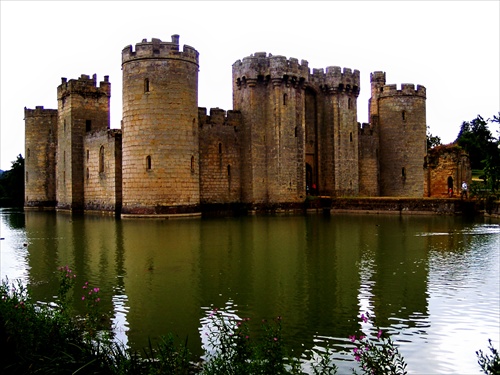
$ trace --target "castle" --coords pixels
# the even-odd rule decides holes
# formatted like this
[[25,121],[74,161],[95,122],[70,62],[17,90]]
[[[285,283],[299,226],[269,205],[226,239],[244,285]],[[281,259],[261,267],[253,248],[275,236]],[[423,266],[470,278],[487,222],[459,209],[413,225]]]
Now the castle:
[[357,123],[357,99],[360,89],[360,71],[336,67],[309,70],[308,61],[263,53],[256,53],[235,62],[232,67],[233,110],[198,108],[198,86],[199,52],[188,45],[179,48],[179,35],[173,35],[170,43],[153,38],[122,49],[123,95],[122,129],[109,129],[111,85],[108,75],[97,85],[96,75],[68,80],[64,77],[57,89],[58,109],[46,109],[42,106],[25,110],[25,208],[55,208],[59,210],[108,212],[126,216],[198,215],[209,207],[242,207],[248,210],[271,209],[294,209],[303,207],[308,194],[327,196],[373,196],[424,197],[424,160],[426,153],[426,88],[411,84],[387,85],[385,73],[378,71],[371,73],[370,124]]

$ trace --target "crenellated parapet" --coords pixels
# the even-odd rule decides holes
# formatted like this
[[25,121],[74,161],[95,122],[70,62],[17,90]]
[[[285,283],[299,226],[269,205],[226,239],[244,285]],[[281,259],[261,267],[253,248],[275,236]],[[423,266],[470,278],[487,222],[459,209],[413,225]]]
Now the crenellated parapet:
[[358,121],[358,130],[359,135],[368,135],[370,136],[377,135],[377,129],[375,125],[370,123],[359,123]]
[[207,113],[207,109],[203,107],[198,107],[198,124],[201,129],[207,126],[212,127],[222,126],[233,127],[236,132],[241,122],[241,111],[236,111],[230,110],[226,112],[225,110],[218,108],[211,108],[209,116]]
[[91,78],[89,75],[82,74],[80,78],[76,79],[72,79],[68,81],[67,78],[61,78],[61,85],[58,86],[57,91],[58,99],[61,99],[71,94],[79,94],[83,96],[87,96],[98,97],[105,96],[109,98],[111,95],[111,84],[109,81],[109,76],[104,76],[104,81],[101,81],[97,87],[97,77],[95,73]]
[[336,66],[331,66],[326,68],[326,72],[322,69],[313,69],[313,72],[311,76],[311,82],[320,87],[323,92],[330,93],[342,92],[352,94],[358,97],[360,90],[360,74],[359,70],[353,70],[349,68],[343,68]]
[[303,60],[299,63],[298,59],[294,58],[287,59],[285,56],[278,55],[274,56],[271,54],[268,55],[264,52],[259,52],[237,61],[233,65],[233,78],[236,82],[237,86],[246,85],[252,86],[259,80],[263,80],[267,82],[271,81],[275,85],[279,85],[283,83],[287,85],[299,86],[308,80],[309,74],[308,62]]
[[29,109],[25,107],[24,109],[25,119],[33,117],[39,117],[46,116],[48,117],[53,116],[57,116],[58,110],[54,109],[44,109],[44,106],[36,106],[35,109]]
[[199,65],[199,54],[197,50],[190,46],[184,44],[182,52],[179,49],[179,35],[172,35],[172,42],[164,42],[156,38],[152,38],[151,42],[148,42],[147,39],[143,39],[141,43],[136,43],[134,51],[132,45],[126,46],[122,51],[122,65],[128,62],[149,59],[174,59],[187,61]]
[[401,96],[414,96],[419,97],[426,98],[426,88],[421,85],[417,85],[415,89],[415,84],[401,83],[401,89],[398,89],[396,84],[392,84],[381,86],[378,94],[379,98]]

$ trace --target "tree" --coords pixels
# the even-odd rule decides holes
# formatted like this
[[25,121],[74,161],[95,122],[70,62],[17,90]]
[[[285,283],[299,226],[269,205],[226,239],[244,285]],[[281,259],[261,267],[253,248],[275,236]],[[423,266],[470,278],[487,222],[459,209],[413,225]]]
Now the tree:
[[22,207],[24,204],[24,159],[20,153],[16,160],[12,162],[12,169],[4,172],[0,177],[0,205],[3,206]]
[[482,170],[484,166],[483,162],[486,158],[490,148],[490,143],[492,142],[493,138],[490,131],[487,126],[488,122],[483,119],[479,114],[478,117],[469,122],[464,121],[461,126],[460,131],[455,142],[456,143],[468,152],[471,163],[471,168]]
[[427,150],[428,150],[437,146],[441,145],[441,139],[439,136],[435,136],[430,133],[429,130],[431,128],[427,127]]

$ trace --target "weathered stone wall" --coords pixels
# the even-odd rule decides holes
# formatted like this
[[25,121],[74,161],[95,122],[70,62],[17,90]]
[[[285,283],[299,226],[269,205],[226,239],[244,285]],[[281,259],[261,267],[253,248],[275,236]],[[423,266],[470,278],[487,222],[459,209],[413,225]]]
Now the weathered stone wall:
[[179,37],[174,35],[171,42],[163,42],[157,39],[136,44],[134,52],[131,45],[122,50],[123,91],[123,204],[122,213],[127,214],[162,214],[185,213],[199,210],[200,196],[199,178],[198,94],[198,52],[191,47],[185,45],[183,51],[179,51]]
[[122,187],[121,164],[121,147],[122,143],[121,130],[113,129],[109,129],[90,133],[85,137],[84,142],[85,155],[84,160],[85,179],[84,188],[84,209],[91,211],[119,212],[121,205],[121,191]]
[[25,207],[55,207],[56,198],[55,175],[55,163],[57,143],[57,110],[51,109],[46,109],[42,106],[38,106],[34,109],[25,109]]
[[336,196],[347,195],[357,195],[359,188],[358,161],[357,98],[359,94],[360,75],[359,71],[346,68],[334,67],[327,67],[326,72],[321,69],[313,69],[309,84],[319,94],[315,106],[317,113],[317,132],[318,136],[317,157],[319,168],[319,194]]
[[239,134],[241,126],[241,113],[228,111],[227,116],[225,111],[221,109],[211,109],[208,117],[205,108],[199,108],[199,143],[200,157],[200,204],[216,204],[239,203],[241,199],[241,188],[240,177],[241,171],[240,162],[241,158]]
[[58,139],[56,173],[56,187],[57,205],[58,209],[82,210],[84,206],[84,153],[83,140],[86,132],[99,131],[109,128],[109,108],[111,88],[107,75],[98,87],[96,83],[96,74],[91,78],[87,75],[82,75],[79,79],[67,81],[65,77],[57,90],[58,106],[58,126],[57,135]]
[[370,105],[371,117],[378,116],[379,128],[379,135],[380,195],[385,196],[393,196],[422,197],[424,193],[424,175],[423,166],[426,153],[426,92],[425,87],[421,86],[416,87],[412,84],[402,84],[399,91],[395,85],[384,85],[376,71],[372,76],[372,96]]
[[243,203],[268,204],[295,203],[303,201],[305,197],[304,111],[304,83],[308,74],[307,61],[302,61],[300,65],[297,59],[268,55],[264,53],[257,53],[233,64],[233,103],[234,109],[241,112],[244,125],[241,132],[242,154],[242,199]]
[[[461,185],[463,181],[470,185],[471,179],[471,170],[469,157],[462,148],[455,144],[438,146],[428,151],[426,160],[425,177],[425,190],[424,195],[428,197],[455,197],[460,196],[461,190]],[[449,190],[451,187],[451,193]]]
[[378,161],[379,145],[379,139],[377,129],[377,125],[373,123],[369,124],[363,123],[359,128],[359,196],[379,196],[379,165]]

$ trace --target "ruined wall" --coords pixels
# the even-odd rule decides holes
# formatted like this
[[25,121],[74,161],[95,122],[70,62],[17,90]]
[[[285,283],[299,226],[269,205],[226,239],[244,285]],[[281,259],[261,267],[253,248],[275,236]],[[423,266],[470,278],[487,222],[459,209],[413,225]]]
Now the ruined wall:
[[109,108],[111,88],[107,75],[97,87],[96,74],[91,78],[87,75],[82,75],[77,80],[73,79],[68,82],[66,78],[62,78],[62,83],[57,89],[58,106],[57,155],[56,173],[57,203],[57,209],[82,210],[84,206],[84,155],[83,140],[86,132],[99,131],[109,128]]
[[414,84],[402,84],[399,91],[395,85],[384,85],[380,77],[380,71],[371,74],[372,86],[372,95],[370,107],[371,117],[378,116],[379,126],[379,134],[380,192],[381,196],[393,196],[422,197],[424,193],[424,176],[423,165],[426,152],[426,92],[425,87],[419,85],[415,88]]
[[25,207],[55,207],[56,202],[55,169],[55,165],[57,141],[57,110],[51,109],[46,109],[42,106],[38,106],[34,109],[24,109],[25,117]]
[[379,164],[378,160],[379,148],[379,136],[377,130],[376,117],[374,117],[371,124],[362,123],[359,127],[359,131],[358,135],[359,139],[359,196],[371,197],[372,196],[379,196]]
[[199,156],[200,162],[200,204],[218,204],[239,203],[241,199],[241,186],[240,179],[241,169],[240,162],[241,158],[239,134],[241,125],[241,113],[230,111],[226,112],[221,109],[210,109],[210,115],[208,116],[205,108],[199,108],[199,142],[200,152]]
[[121,151],[122,141],[121,130],[115,129],[108,129],[90,133],[84,138],[84,147],[85,151],[84,164],[85,175],[84,192],[84,209],[94,211],[118,212],[121,208],[122,191],[121,159],[122,149]]
[[294,203],[302,202],[305,197],[304,108],[304,83],[308,76],[308,64],[303,59],[299,65],[298,60],[293,58],[287,59],[283,56],[274,56],[260,52],[233,63],[233,106],[235,110],[240,111],[244,125],[241,132],[242,152],[242,172],[241,179],[243,203],[267,204]]
[[[465,181],[470,185],[472,176],[469,158],[465,151],[455,144],[437,146],[427,152],[425,170],[425,190],[424,195],[427,197],[459,197],[460,195],[462,182]],[[451,195],[449,191],[450,186],[452,189]]]
[[151,43],[146,40],[136,44],[135,51],[129,45],[122,50],[123,92],[123,214],[170,214],[195,212],[199,210],[200,196],[199,184],[198,105],[198,52],[190,46],[184,45],[183,50],[179,51],[179,37],[174,35],[171,43],[152,38]]

